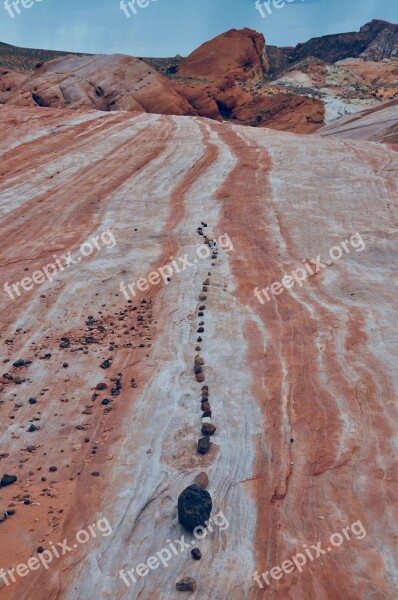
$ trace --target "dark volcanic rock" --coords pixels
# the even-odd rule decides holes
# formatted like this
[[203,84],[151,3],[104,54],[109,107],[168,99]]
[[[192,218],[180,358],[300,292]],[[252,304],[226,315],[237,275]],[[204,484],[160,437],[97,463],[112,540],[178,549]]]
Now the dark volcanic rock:
[[15,368],[21,367],[25,365],[25,360],[21,359],[19,359],[13,363],[13,367],[17,367]]
[[197,449],[198,453],[202,454],[206,454],[208,451],[212,443],[209,436],[207,435],[204,437],[199,439]]
[[176,587],[178,591],[195,591],[196,589],[196,583],[195,579],[189,577],[185,577],[176,583]]
[[190,485],[180,495],[178,499],[178,516],[180,524],[192,531],[199,526],[205,526],[205,521],[209,520],[212,508],[212,502],[211,497],[208,491],[200,488],[196,485]]
[[[398,25],[376,19],[362,26],[359,32],[353,32],[328,35],[321,37],[311,39],[305,43],[297,45],[295,49],[291,50],[290,56],[295,62],[311,56],[322,59],[327,62],[335,62],[350,57],[357,57],[366,51],[367,48],[380,36],[381,32],[390,31],[390,36],[398,33]],[[378,59],[374,56],[371,56],[373,60]]]
[[17,480],[17,476],[13,475],[4,474],[2,478],[1,477],[0,485],[4,487],[12,484],[16,482]]

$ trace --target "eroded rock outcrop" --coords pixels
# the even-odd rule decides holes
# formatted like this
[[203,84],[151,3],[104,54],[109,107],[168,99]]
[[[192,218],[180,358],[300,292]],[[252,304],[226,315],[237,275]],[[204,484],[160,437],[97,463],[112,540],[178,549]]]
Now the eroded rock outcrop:
[[[389,47],[394,47],[398,30],[398,25],[384,21],[375,19],[361,27],[359,32],[340,33],[314,38],[304,43],[298,44],[290,54],[292,62],[297,61],[312,56],[316,57],[331,63],[350,57],[357,57],[365,53],[370,46],[374,49],[369,49],[369,56],[372,60],[376,60],[376,49],[374,43],[378,47],[382,46],[383,50],[382,54],[387,54]],[[391,56],[382,56],[390,58]]]
[[191,115],[198,114],[178,92],[174,83],[165,78],[139,59],[130,56],[112,55],[78,56],[68,55],[45,64],[19,86],[17,90],[7,98],[7,103],[29,106],[54,107],[68,106],[75,108],[92,108],[100,110],[123,110],[164,114]]
[[203,44],[182,61],[178,67],[178,75],[182,77],[200,78],[212,81],[230,76],[237,80],[242,81],[262,79],[269,72],[269,63],[266,51],[265,41],[263,35],[249,28],[245,28],[240,30],[234,29],[222,34]]

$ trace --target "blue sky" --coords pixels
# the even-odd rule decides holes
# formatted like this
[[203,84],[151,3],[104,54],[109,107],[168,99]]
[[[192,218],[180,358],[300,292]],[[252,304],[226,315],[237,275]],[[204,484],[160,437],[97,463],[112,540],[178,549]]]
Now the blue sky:
[[[358,30],[361,25],[375,18],[398,22],[398,0],[290,0],[280,9],[272,8],[273,13],[264,19],[255,8],[254,0],[135,0],[135,2],[150,2],[146,8],[136,8],[137,14],[126,8],[131,17],[127,17],[120,7],[120,0],[39,0],[19,0],[20,14],[12,7],[13,19],[4,7],[4,0],[0,0],[0,41],[20,46],[97,53],[124,53],[139,56],[173,56],[177,54],[187,55],[201,43],[231,28],[249,27],[264,33],[267,43],[277,45],[294,45],[316,36],[332,33]],[[33,5],[29,8],[23,8],[20,1]],[[284,0],[275,0],[280,3]]]

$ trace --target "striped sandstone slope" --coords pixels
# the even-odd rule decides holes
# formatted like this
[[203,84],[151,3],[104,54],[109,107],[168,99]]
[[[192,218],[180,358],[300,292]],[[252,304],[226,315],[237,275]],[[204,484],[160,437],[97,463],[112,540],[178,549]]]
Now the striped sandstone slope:
[[[3,369],[15,378],[1,380],[0,456],[0,472],[17,475],[18,482],[0,489],[0,511],[14,503],[15,514],[0,524],[0,568],[11,569],[54,541],[73,540],[77,532],[105,515],[112,527],[112,536],[92,538],[74,551],[0,589],[0,600],[91,600],[104,599],[175,600],[175,582],[186,575],[198,582],[192,599],[277,600],[392,598],[397,597],[397,387],[397,313],[396,276],[398,211],[396,181],[398,155],[390,146],[229,126],[200,118],[3,106],[0,110],[1,334]],[[230,525],[224,532],[216,528],[199,545],[204,558],[196,563],[187,549],[127,588],[118,572],[134,568],[178,538],[195,539],[177,523],[177,497],[201,470],[207,473],[215,514],[222,510]],[[298,571],[271,581],[265,592],[252,579],[253,571],[268,571],[301,550],[360,519],[368,535],[352,540]],[[367,245],[361,252],[352,251],[304,282],[261,304],[254,298],[253,288],[265,288],[307,261],[327,252],[358,231]],[[20,280],[110,228],[116,242],[57,274],[53,281],[35,285],[12,301],[2,286]],[[208,454],[197,454],[196,445],[200,432],[200,383],[195,381],[192,368],[197,340],[199,294],[210,271],[201,347],[216,431]],[[120,282],[136,281],[185,254],[193,265],[127,300],[120,289]],[[197,259],[202,220],[213,239],[226,232],[234,247],[229,253],[219,248],[217,259]],[[119,395],[111,396],[114,377],[122,382]],[[11,365],[19,358],[33,361],[20,369]],[[97,382],[108,386],[92,400]],[[70,339],[70,347],[60,348],[61,336]],[[108,406],[100,404],[105,396],[112,400]],[[28,433],[30,422],[40,428]],[[100,367],[109,358],[110,368]]]

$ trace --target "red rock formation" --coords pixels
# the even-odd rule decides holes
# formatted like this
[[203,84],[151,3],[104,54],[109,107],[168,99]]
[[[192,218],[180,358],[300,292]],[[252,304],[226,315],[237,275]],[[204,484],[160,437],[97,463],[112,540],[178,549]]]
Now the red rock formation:
[[[3,369],[27,381],[5,385],[0,394],[0,471],[18,476],[17,482],[0,490],[0,512],[14,502],[15,515],[0,523],[0,568],[14,568],[37,554],[37,548],[66,539],[72,546],[77,532],[105,516],[113,529],[108,538],[96,533],[72,552],[0,589],[0,600],[66,600],[72,597],[153,600],[175,598],[175,581],[193,575],[198,584],[192,598],[270,600],[396,597],[396,574],[390,558],[395,556],[397,535],[397,352],[394,335],[398,304],[391,277],[396,259],[397,185],[398,153],[388,145],[239,127],[196,118],[1,106],[0,237],[2,282],[18,282],[109,228],[117,241],[57,274],[54,280],[31,286],[12,301],[1,285],[0,317]],[[119,285],[148,275],[177,256],[197,257],[197,226],[202,218],[209,224],[209,237],[227,233],[234,246],[230,253],[220,249],[206,299],[206,338],[201,350],[218,427],[209,453],[202,455],[196,451],[200,386],[191,374],[197,335],[198,286],[207,276],[209,260],[204,259],[128,301]],[[222,531],[218,527],[203,543],[203,558],[194,564],[188,552],[172,556],[168,568],[159,567],[126,588],[118,571],[137,567],[181,535],[176,516],[177,495],[202,471],[207,472],[215,513],[222,511],[230,525]],[[352,250],[302,283],[260,304],[254,296],[254,287],[266,288],[312,258],[322,257],[358,230],[367,246],[360,252]],[[349,540],[298,571],[271,580],[267,590],[260,589],[251,576],[281,565],[308,544],[327,546],[329,537],[360,519],[367,536]],[[117,373],[123,381],[119,396],[109,395]],[[10,365],[20,357],[33,363],[18,369]],[[70,348],[60,348],[60,337],[71,339]],[[109,385],[105,391],[93,390],[99,381]],[[40,430],[26,432],[32,418]],[[100,403],[106,395],[113,400],[107,407]],[[97,343],[87,343],[87,336],[96,336]],[[109,369],[99,366],[111,357]]]
[[29,75],[25,72],[13,71],[14,70],[4,69],[0,68],[0,104],[6,103],[11,94],[16,91],[21,84],[27,79]]
[[178,92],[174,83],[163,77],[142,61],[133,57],[122,55],[106,55],[82,56],[68,55],[45,64],[19,87],[6,101],[11,104],[51,107],[69,106],[75,108],[95,108],[99,110],[125,110],[141,112],[154,112],[162,114],[193,115],[197,114]]
[[203,44],[181,62],[178,68],[178,75],[182,77],[200,78],[212,81],[229,76],[237,80],[242,81],[262,79],[269,72],[269,64],[266,52],[264,36],[253,30],[246,28],[240,30],[232,29]]
[[249,126],[264,127],[298,133],[312,133],[321,127],[324,123],[324,106],[321,100],[300,96],[290,92],[280,93],[270,86],[265,85],[258,89],[244,89],[231,78],[228,78],[219,83],[209,84],[197,84],[190,87],[186,86],[179,88],[180,92],[200,115],[220,121],[225,120],[235,123]]
[[[298,96],[284,94],[279,97],[262,97],[257,90],[245,91],[230,77],[213,84],[199,84],[183,85],[165,78],[139,59],[121,55],[76,56],[68,55],[45,64],[30,77],[23,73],[0,72],[0,102],[25,106],[91,108],[106,111],[123,110],[164,114],[202,116],[221,121],[225,119],[238,123],[255,126],[264,125],[282,129],[285,121],[287,130],[311,134],[323,122],[322,105],[318,100],[304,99]],[[287,108],[293,113],[286,118]]]

